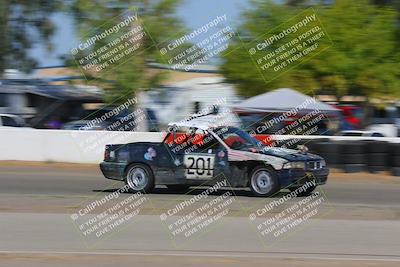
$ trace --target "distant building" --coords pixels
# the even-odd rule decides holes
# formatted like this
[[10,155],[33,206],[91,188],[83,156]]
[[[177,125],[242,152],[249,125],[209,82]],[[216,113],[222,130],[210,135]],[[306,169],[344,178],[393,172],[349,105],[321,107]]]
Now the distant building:
[[[23,116],[31,126],[41,128],[46,121],[54,119],[64,122],[81,119],[85,109],[93,110],[103,106],[103,91],[94,86],[77,85],[82,78],[80,73],[64,66],[51,67],[38,69],[31,75],[27,76],[16,71],[9,71],[5,80],[0,80],[0,113],[8,113]],[[240,100],[236,94],[233,86],[225,82],[215,66],[199,66],[189,71],[173,69],[163,64],[149,63],[149,72],[154,73],[162,71],[169,74],[167,80],[163,81],[164,86],[140,93],[138,97],[141,108],[149,109],[154,112],[161,126],[167,124],[173,120],[179,120],[207,107],[219,103],[221,110],[229,109],[230,105]]]
[[148,91],[139,93],[139,102],[141,106],[150,108],[155,111],[160,124],[164,126],[171,121],[178,121],[190,115],[204,110],[213,105],[219,106],[221,112],[229,111],[232,104],[236,103],[241,100],[237,95],[233,86],[225,82],[221,76],[216,75],[210,76],[194,78],[177,82],[170,83],[166,86]]
[[44,80],[6,79],[8,80],[0,80],[0,113],[15,114],[23,117],[28,120],[30,125],[34,127],[42,127],[43,123],[53,117],[60,121],[64,121],[74,116],[78,117],[83,108],[83,104],[88,103],[102,103],[102,91],[95,87],[63,85],[53,85]]

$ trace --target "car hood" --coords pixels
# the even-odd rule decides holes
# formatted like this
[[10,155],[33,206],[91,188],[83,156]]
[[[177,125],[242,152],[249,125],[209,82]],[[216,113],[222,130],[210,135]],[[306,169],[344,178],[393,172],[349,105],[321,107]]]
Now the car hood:
[[316,160],[320,160],[323,158],[319,156],[314,154],[308,153],[303,153],[297,150],[283,148],[271,147],[263,147],[263,148],[254,153],[256,153],[278,157],[285,159],[289,161],[299,161]]

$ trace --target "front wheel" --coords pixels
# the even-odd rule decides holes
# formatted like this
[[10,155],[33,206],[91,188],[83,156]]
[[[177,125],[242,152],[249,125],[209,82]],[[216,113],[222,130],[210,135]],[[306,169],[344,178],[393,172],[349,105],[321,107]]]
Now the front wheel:
[[150,168],[145,165],[136,163],[131,165],[130,165],[126,172],[126,177],[125,181],[127,185],[128,185],[131,192],[137,192],[148,193],[152,191],[154,187],[154,176]]
[[250,178],[250,188],[253,194],[253,195],[258,196],[267,197],[271,196],[280,190],[280,187],[278,179],[276,173],[272,169],[265,167],[256,167],[252,172]]

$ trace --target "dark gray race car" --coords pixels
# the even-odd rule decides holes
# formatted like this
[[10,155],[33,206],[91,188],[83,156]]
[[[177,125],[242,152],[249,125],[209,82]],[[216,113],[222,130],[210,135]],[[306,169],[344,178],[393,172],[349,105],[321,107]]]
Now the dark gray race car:
[[[329,171],[323,158],[317,155],[293,150],[262,146],[259,141],[240,129],[228,126],[222,126],[209,118],[206,120],[199,118],[181,123],[170,124],[171,128],[162,142],[139,142],[106,146],[104,160],[100,165],[101,170],[106,178],[123,181],[135,192],[150,192],[157,185],[165,185],[174,190],[184,190],[192,186],[204,186],[213,185],[221,181],[227,181],[228,187],[249,187],[255,196],[270,196],[284,188],[299,191],[299,195],[308,195],[318,186],[326,183]],[[189,133],[181,133],[180,129],[185,128],[189,129]]]

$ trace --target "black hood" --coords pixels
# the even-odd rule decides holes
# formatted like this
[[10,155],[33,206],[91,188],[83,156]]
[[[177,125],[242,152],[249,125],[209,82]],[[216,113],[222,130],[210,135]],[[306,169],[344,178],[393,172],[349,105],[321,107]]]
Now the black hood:
[[273,147],[263,147],[257,152],[261,154],[274,156],[279,157],[285,159],[289,161],[303,161],[318,160],[322,160],[323,158],[317,155],[309,153],[303,153],[297,150],[281,148]]

